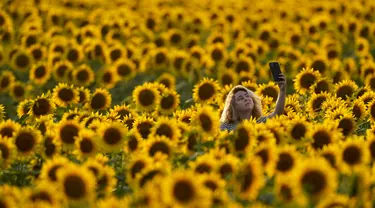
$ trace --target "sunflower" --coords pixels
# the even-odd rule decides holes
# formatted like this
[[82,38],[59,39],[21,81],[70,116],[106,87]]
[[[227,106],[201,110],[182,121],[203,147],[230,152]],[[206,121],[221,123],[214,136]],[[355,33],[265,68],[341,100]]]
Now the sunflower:
[[166,115],[170,115],[171,114],[177,110],[180,104],[180,96],[176,91],[168,89],[167,89],[162,92],[161,95],[160,100],[160,104],[158,107],[158,111],[162,114]]
[[37,64],[36,64],[31,67],[29,75],[29,79],[33,81],[35,84],[42,85],[46,83],[50,78],[51,76],[51,72],[49,67],[47,67],[47,64],[42,62]]
[[[300,96],[299,95],[295,93],[295,94],[288,95],[286,98],[285,105],[284,114],[288,115],[286,114],[291,111],[296,112],[301,112],[301,104],[299,100]],[[288,110],[289,109],[291,110]]]
[[134,153],[141,149],[141,145],[142,137],[140,133],[134,129],[132,129],[127,133],[126,138],[126,140],[124,150],[124,152],[130,153]]
[[356,128],[356,124],[355,117],[351,114],[345,114],[344,116],[340,118],[338,128],[342,130],[342,132],[345,137],[355,132],[357,127]]
[[169,174],[169,172],[170,168],[168,163],[159,163],[154,161],[154,164],[148,166],[142,169],[136,176],[136,184],[134,184],[134,188],[146,188],[148,184],[153,183],[151,182],[159,181]]
[[142,116],[140,116],[136,118],[133,124],[133,128],[137,130],[141,135],[143,139],[147,139],[149,135],[151,132],[151,130],[155,123],[154,119],[150,117]]
[[331,95],[331,94],[324,92],[322,93],[316,94],[314,93],[312,94],[310,99],[309,99],[307,104],[307,108],[306,108],[309,113],[309,117],[311,118],[315,118],[317,115],[317,113],[322,112],[322,105]]
[[284,146],[278,149],[278,158],[276,162],[276,169],[275,169],[278,175],[285,175],[290,173],[294,171],[298,166],[300,162],[300,155],[297,151],[295,146],[291,146],[287,145],[289,146]]
[[98,128],[100,139],[100,144],[104,151],[111,152],[117,151],[121,149],[122,148],[125,141],[127,130],[128,129],[121,124],[116,122],[112,122],[114,123],[107,123]]
[[225,70],[220,70],[219,74],[218,75],[218,79],[221,86],[234,85],[238,82],[238,75],[232,69],[229,69]]
[[110,89],[116,86],[116,85],[119,81],[119,77],[118,77],[116,72],[112,69],[114,68],[104,68],[103,70],[99,70],[97,77],[97,81],[98,85],[107,89]]
[[11,139],[0,136],[0,149],[1,155],[0,153],[1,159],[1,167],[4,169],[8,168],[11,164],[16,155],[16,148]]
[[309,91],[310,87],[316,83],[321,77],[321,74],[317,71],[316,71],[311,68],[303,68],[303,70],[299,72],[294,80],[294,87],[297,91],[298,93],[303,94],[308,91]]
[[357,84],[354,81],[350,80],[344,80],[340,82],[336,84],[335,83],[335,87],[334,91],[337,97],[339,97],[345,100],[346,99],[350,99],[357,90],[358,88]]
[[146,83],[144,84],[136,87],[133,92],[132,96],[135,103],[137,107],[140,111],[151,111],[155,109],[159,104],[160,100],[160,95],[157,89],[155,89],[154,85],[151,83]]
[[318,94],[322,92],[331,92],[332,88],[333,88],[332,83],[332,81],[325,77],[318,79],[311,87],[310,85],[310,90],[315,93]]
[[[113,112],[120,116],[119,117],[120,120],[124,120],[126,116],[129,117],[133,117],[133,118],[137,116],[136,112],[128,105],[123,104],[121,105],[115,105],[111,110],[110,108],[110,112]],[[131,129],[130,126],[129,129]]]
[[340,161],[340,169],[344,172],[349,173],[363,165],[365,165],[368,163],[371,156],[370,153],[370,149],[366,147],[366,141],[362,138],[365,138],[362,136],[351,136],[346,140],[344,141],[340,150],[339,157],[338,157]]
[[213,102],[218,93],[220,87],[217,81],[210,78],[206,78],[206,77],[194,86],[193,93],[193,98],[195,102],[200,103],[209,103]]
[[79,92],[75,89],[73,85],[69,86],[68,84],[64,83],[59,83],[53,90],[52,98],[57,106],[67,107],[68,106],[73,105],[78,103],[79,99]]
[[150,138],[142,143],[141,143],[143,147],[142,149],[146,152],[146,154],[150,156],[151,157],[157,157],[159,153],[160,154],[163,154],[168,157],[172,157],[174,149],[175,149],[175,143],[168,138],[164,136],[155,136]]
[[168,68],[168,67],[170,64],[170,59],[168,55],[169,54],[167,49],[163,47],[159,47],[161,48],[157,48],[150,51],[151,65],[153,68],[158,69],[163,69]]
[[209,189],[204,186],[201,182],[202,179],[199,177],[197,178],[195,174],[189,171],[176,171],[166,180],[165,181],[163,187],[162,185],[163,191],[163,199],[167,205],[181,206],[192,207],[209,207],[210,205]]
[[204,134],[208,136],[214,136],[218,133],[219,125],[220,125],[219,120],[219,116],[217,112],[210,106],[207,105],[199,107],[191,119],[193,122],[203,133]]
[[315,206],[318,208],[339,207],[350,207],[350,200],[348,196],[347,195],[339,194],[334,194],[327,197],[323,197],[321,201]]
[[148,156],[147,156],[144,154],[135,154],[134,156],[128,164],[127,168],[128,170],[126,174],[126,178],[128,179],[130,184],[134,184],[136,179],[137,175],[141,173],[143,169],[147,168],[148,166],[152,165],[153,161],[153,159]]
[[324,158],[331,166],[332,168],[337,169],[338,169],[340,160],[339,159],[340,149],[339,145],[335,144],[330,144],[332,145],[325,146],[320,150],[316,153],[321,157]]
[[91,84],[94,81],[95,75],[92,69],[88,65],[84,64],[83,64],[79,66],[79,68],[73,71],[73,82],[78,85],[83,86],[87,86]]
[[21,127],[21,125],[13,120],[7,119],[7,120],[0,122],[0,136],[4,138],[10,138],[14,137],[16,131],[18,131]]
[[318,150],[322,148],[327,145],[332,144],[340,140],[343,136],[340,130],[339,130],[337,122],[329,120],[325,120],[323,123],[319,123],[315,124],[309,129],[308,130],[307,134],[307,138],[311,139],[310,143],[310,147],[314,150]]
[[55,186],[55,185],[48,181],[42,181],[38,183],[37,182],[36,187],[35,187],[31,190],[26,192],[26,198],[35,205],[41,203],[44,205],[57,206],[61,205],[60,204],[59,200],[61,200],[61,195],[57,192],[53,191],[55,190],[50,188]]
[[237,153],[245,153],[252,149],[256,144],[255,131],[253,131],[249,124],[242,123],[241,124],[237,126],[235,131],[234,137],[235,135],[232,145],[233,151]]
[[80,62],[82,59],[83,61],[84,55],[81,46],[77,44],[73,44],[66,50],[65,54],[65,58],[70,62],[74,64]]
[[258,85],[258,87],[256,93],[257,94],[263,97],[270,97],[275,102],[277,100],[280,89],[278,87],[274,82],[270,82],[266,84],[262,84]]
[[42,155],[46,159],[54,157],[60,154],[61,152],[61,141],[57,139],[56,135],[55,135],[54,131],[50,130],[47,130],[47,131],[44,135],[41,142],[42,150],[41,149]]
[[95,176],[90,172],[83,167],[77,165],[69,164],[57,172],[57,177],[59,186],[64,196],[65,200],[75,203],[83,202],[87,203],[91,203],[94,196],[95,190]]
[[57,124],[56,129],[56,131],[57,137],[65,147],[69,149],[74,147],[75,140],[82,128],[82,125],[75,120],[62,120]]
[[28,51],[21,49],[22,50],[18,50],[11,58],[11,64],[14,69],[24,72],[28,70],[33,63],[33,60],[31,56],[28,52]]
[[38,151],[39,144],[42,136],[39,130],[34,130],[33,128],[29,127],[22,127],[15,132],[14,131],[13,140],[14,144],[17,151],[17,155],[21,157],[27,157],[37,153]]
[[16,78],[15,77],[11,71],[6,71],[8,70],[4,71],[3,71],[0,76],[0,92],[5,92],[10,89],[11,83],[13,83],[14,82]]
[[189,166],[191,170],[192,170],[197,174],[209,174],[213,172],[217,168],[215,160],[212,156],[208,155],[204,155],[199,157],[194,161],[189,162]]
[[163,84],[165,87],[171,90],[175,90],[176,80],[176,79],[172,74],[168,73],[164,73],[162,74],[158,77],[156,81],[159,83]]
[[264,183],[264,177],[263,173],[262,162],[260,158],[251,156],[246,158],[245,158],[243,162],[240,166],[239,170],[235,175],[236,182],[235,189],[241,198],[246,199],[256,199],[258,195],[261,188],[263,187]]
[[372,61],[368,61],[370,62],[366,62],[362,64],[361,63],[360,70],[360,77],[364,80],[366,80],[367,76],[368,76],[375,73],[375,63]]
[[291,204],[296,203],[301,206],[305,204],[305,200],[301,197],[299,192],[298,191],[296,182],[294,180],[290,180],[286,177],[281,176],[277,176],[275,180],[275,184],[274,188],[277,195],[277,198],[281,201],[286,204]]
[[353,118],[357,121],[361,119],[365,116],[366,109],[366,105],[361,101],[359,100],[355,100],[350,108],[351,111],[353,116],[355,117]]
[[72,70],[73,68],[73,64],[67,61],[59,61],[54,64],[53,63],[53,67],[52,72],[56,81],[65,81],[66,78],[68,74],[68,72]]
[[311,197],[312,200],[317,200],[326,195],[332,193],[336,190],[337,184],[337,176],[335,171],[328,162],[321,158],[310,158],[306,159],[296,171],[297,185],[299,191],[306,194]]
[[114,169],[112,167],[108,166],[104,166],[102,169],[102,173],[99,178],[98,176],[97,185],[97,191],[102,194],[100,195],[108,196],[113,189],[115,189],[115,187],[117,183],[116,173]]
[[276,143],[276,141],[275,134],[269,129],[265,126],[261,125],[259,125],[256,127],[256,131],[254,133],[255,139],[256,137],[256,141],[258,144],[267,143]]
[[211,44],[209,45],[207,50],[210,58],[216,63],[218,63],[226,59],[227,55],[227,50],[225,49],[225,45],[222,43],[218,42],[218,43]]
[[131,60],[123,58],[119,59],[113,64],[113,70],[117,75],[120,79],[122,81],[131,80],[136,74],[136,66]]
[[367,39],[361,37],[357,37],[359,38],[356,38],[355,43],[355,51],[357,55],[362,56],[368,53],[370,48],[370,45]]
[[30,53],[33,58],[34,62],[38,62],[42,60],[46,57],[47,51],[46,47],[44,47],[38,44],[36,44],[32,46],[28,49],[29,54]]
[[87,103],[86,104],[87,108],[91,110],[102,110],[106,109],[111,106],[112,101],[112,97],[109,91],[105,89],[101,88],[97,88],[94,93],[93,93],[89,102]]
[[97,152],[98,152],[100,147],[99,146],[97,134],[93,131],[88,129],[82,129],[78,134],[78,135],[75,141],[75,147],[74,153],[80,158],[85,158],[95,156]]
[[260,158],[261,158],[262,162],[263,169],[265,173],[269,176],[272,176],[274,173],[276,164],[277,156],[277,149],[275,143],[263,143],[256,147],[256,148],[253,153],[254,155]]

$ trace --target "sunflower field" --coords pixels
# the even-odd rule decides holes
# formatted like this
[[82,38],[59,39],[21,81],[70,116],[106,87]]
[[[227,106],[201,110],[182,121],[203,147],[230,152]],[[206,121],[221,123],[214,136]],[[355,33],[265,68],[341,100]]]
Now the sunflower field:
[[[375,203],[375,11],[375,1],[363,0],[310,1],[306,0],[265,0],[259,1],[231,0],[0,0],[0,208],[30,207],[298,207],[374,207]],[[287,94],[284,113],[259,124],[253,117],[240,123],[234,131],[220,131],[220,118],[228,92],[236,85],[243,85],[261,97],[263,115],[273,113],[280,89],[272,78],[268,65],[269,61],[278,61],[287,79]]]

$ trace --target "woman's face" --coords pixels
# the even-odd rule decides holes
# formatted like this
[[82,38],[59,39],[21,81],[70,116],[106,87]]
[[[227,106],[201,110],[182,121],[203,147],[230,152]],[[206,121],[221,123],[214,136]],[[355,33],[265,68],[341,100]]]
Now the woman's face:
[[239,91],[234,94],[234,105],[235,109],[237,112],[252,111],[254,104],[253,100],[248,92],[244,91]]

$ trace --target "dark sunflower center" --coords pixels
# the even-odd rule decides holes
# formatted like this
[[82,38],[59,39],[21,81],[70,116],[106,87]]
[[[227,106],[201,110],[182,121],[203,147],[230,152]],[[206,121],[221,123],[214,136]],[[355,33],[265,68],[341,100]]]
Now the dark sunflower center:
[[301,138],[305,136],[307,130],[305,125],[301,123],[297,123],[299,124],[294,125],[291,131],[291,134],[293,138],[297,140],[301,140]]
[[282,172],[286,172],[292,169],[294,165],[294,160],[292,156],[288,153],[282,153],[279,155],[279,159],[276,166],[277,170]]
[[309,193],[314,194],[312,195],[318,194],[322,191],[323,191],[327,184],[326,185],[326,181],[327,183],[325,175],[320,171],[316,170],[312,170],[307,172],[303,175],[303,176],[301,180],[304,190],[308,192]]
[[312,107],[315,112],[319,111],[319,108],[320,110],[322,104],[326,99],[326,97],[320,96],[322,97],[317,97],[314,101],[313,100]]
[[36,78],[41,78],[45,76],[46,74],[46,70],[45,66],[40,66],[36,68],[34,73]]
[[251,188],[254,178],[252,177],[254,177],[253,173],[252,168],[251,166],[248,166],[244,172],[243,176],[243,180],[241,186],[241,191],[243,191],[243,192],[249,189],[250,188]]
[[128,141],[128,146],[131,151],[135,151],[138,147],[138,140],[135,138],[137,137],[131,136]]
[[340,120],[339,125],[338,127],[342,129],[343,131],[344,136],[346,136],[350,134],[354,128],[354,124],[352,120],[348,118],[343,118],[345,119]]
[[173,132],[171,127],[167,124],[162,124],[157,128],[156,133],[156,135],[160,135],[161,137],[163,135],[171,139],[173,136]]
[[67,58],[70,62],[76,62],[78,60],[79,56],[79,54],[77,50],[75,49],[71,49],[68,51]]
[[32,150],[36,143],[36,139],[31,133],[27,132],[21,132],[20,134],[16,136],[15,140],[15,144],[17,148],[18,151],[23,152],[28,152]]
[[173,187],[173,195],[179,202],[186,203],[192,200],[195,196],[195,192],[194,188],[191,183],[191,182],[184,180],[180,180],[175,183]]
[[263,89],[262,92],[263,95],[270,97],[274,100],[272,101],[276,101],[278,96],[278,94],[277,90],[273,87],[267,87]]
[[67,102],[72,101],[74,97],[74,94],[72,89],[64,88],[63,88],[58,92],[58,96],[62,101]]
[[222,51],[219,49],[214,49],[211,54],[211,56],[214,61],[218,61],[222,60],[224,56]]
[[64,77],[66,72],[67,72],[68,68],[66,65],[60,65],[56,70],[56,74],[59,75],[57,76],[61,78]]
[[151,123],[147,122],[142,122],[144,123],[140,123],[137,128],[140,133],[141,134],[143,139],[146,139],[150,133],[150,130],[153,125]]
[[351,97],[354,92],[354,90],[351,86],[345,85],[343,86],[338,89],[336,95],[337,93],[337,96],[343,99],[346,99],[347,95],[349,97]]
[[249,63],[246,61],[239,61],[236,66],[236,72],[239,73],[243,71],[248,72],[250,69]]
[[220,173],[222,178],[223,178],[227,175],[232,173],[233,171],[233,169],[231,165],[229,164],[224,164],[220,167],[219,171]]
[[327,92],[329,91],[329,87],[327,82],[323,81],[319,82],[318,82],[316,87],[315,89],[315,93],[318,93],[316,94],[323,92]]
[[52,203],[51,197],[47,192],[41,191],[42,192],[35,193],[31,195],[31,199],[33,202],[40,201],[45,201],[51,203]]
[[202,173],[200,174],[205,173],[210,173],[212,168],[211,167],[209,164],[203,163],[201,164],[200,164],[195,168],[195,172],[198,173]]
[[21,54],[17,56],[16,59],[16,65],[21,68],[23,69],[24,68],[28,67],[30,63],[30,60],[28,56],[24,54]]
[[109,127],[105,132],[103,136],[103,138],[107,144],[112,145],[118,144],[121,140],[122,139],[122,135],[119,129],[113,127]]
[[139,95],[139,100],[141,104],[142,105],[147,107],[148,106],[152,105],[154,103],[155,97],[154,93],[152,91],[145,89],[146,90],[142,90]]
[[314,149],[321,149],[322,147],[331,143],[331,137],[328,132],[324,131],[319,131],[313,134],[313,141],[312,145]]
[[47,156],[48,157],[52,156],[55,152],[56,148],[56,145],[52,142],[52,138],[48,137],[47,137],[44,142],[45,153]]
[[180,34],[173,34],[171,37],[171,42],[175,44],[177,44],[181,42],[181,38],[182,39]]
[[263,164],[266,165],[268,163],[269,159],[269,155],[267,149],[263,149],[263,150],[257,152],[256,155],[259,155],[257,156],[261,157]]
[[167,57],[166,56],[164,53],[161,52],[157,53],[157,54],[155,58],[156,64],[161,64],[165,62],[166,62]]
[[132,69],[127,64],[123,64],[117,67],[117,72],[121,77],[125,77],[129,75],[132,71]]
[[38,99],[34,104],[32,108],[33,113],[37,116],[45,115],[48,114],[51,109],[51,107],[50,103],[47,99],[43,98],[42,99]]
[[167,110],[172,108],[174,106],[175,100],[174,96],[170,95],[167,96],[162,98],[161,100],[161,104],[160,104],[162,108],[163,109]]
[[200,99],[204,101],[210,99],[215,93],[215,89],[213,85],[209,83],[205,83],[201,85],[198,90],[198,95]]
[[309,73],[304,74],[301,78],[300,81],[300,83],[301,87],[305,89],[309,89],[311,85],[312,86],[315,83],[316,79],[316,78],[313,74]]
[[236,131],[238,132],[237,135],[238,135],[234,143],[236,152],[237,151],[244,151],[247,146],[249,145],[249,140],[250,140],[247,129],[242,128],[240,128]]
[[10,81],[9,77],[6,76],[2,78],[1,81],[0,85],[2,89],[3,89],[9,86],[10,82]]
[[0,131],[0,135],[4,137],[9,137],[9,138],[13,136],[14,129],[10,127],[3,127]]
[[202,115],[199,115],[199,120],[201,124],[201,126],[205,132],[207,132],[211,131],[211,130],[213,126],[212,120],[211,119],[208,115],[204,114],[200,114]]
[[64,126],[63,126],[60,131],[61,140],[65,143],[68,144],[73,144],[75,141],[75,137],[78,136],[79,129],[73,124],[68,124]]
[[224,74],[221,79],[221,81],[224,86],[227,85],[232,84],[233,83],[233,79],[232,76],[231,76],[228,74]]
[[311,68],[314,68],[312,69],[317,70],[321,73],[323,73],[325,71],[326,67],[325,63],[324,62],[320,60],[317,60],[313,62],[311,66]]
[[218,186],[214,181],[208,180],[209,181],[205,181],[204,184],[204,185],[212,191],[215,191],[218,187]]
[[187,146],[190,151],[194,151],[195,146],[197,143],[197,138],[196,134],[190,134],[188,137],[188,142]]
[[336,161],[336,160],[335,156],[331,153],[327,152],[329,153],[323,153],[322,156],[329,162],[332,167],[335,167]]
[[94,148],[93,143],[90,139],[83,139],[80,143],[80,148],[81,152],[86,153],[91,153],[93,149]]
[[48,177],[53,181],[57,181],[57,178],[56,173],[59,168],[64,167],[61,165],[56,165],[52,167],[48,172]]
[[371,156],[374,160],[375,156],[375,141],[372,141],[369,147],[371,155]]
[[34,57],[35,60],[40,60],[41,59],[43,54],[41,50],[39,49],[33,49],[35,50],[31,50],[33,51],[31,52],[33,57]]
[[85,183],[80,176],[72,175],[70,175],[66,177],[64,181],[64,192],[69,198],[78,199],[84,197],[87,191],[86,189],[86,185]]
[[140,161],[137,161],[131,168],[131,177],[134,178],[138,172],[139,173],[145,166],[144,162]]
[[149,155],[154,156],[157,152],[161,152],[167,155],[169,155],[170,151],[170,149],[168,145],[164,142],[160,141],[156,142],[151,146],[151,147],[149,151]]
[[112,73],[108,71],[104,73],[102,79],[103,82],[106,83],[111,83],[113,79]]
[[362,154],[361,155],[361,151],[358,147],[354,146],[350,146],[346,148],[343,153],[343,160],[350,165],[354,165],[360,163]]
[[77,73],[76,77],[79,82],[86,82],[88,80],[89,76],[89,74],[87,70],[81,70]]
[[0,151],[3,159],[6,160],[9,156],[9,150],[8,146],[4,145],[6,144],[0,143]]
[[149,181],[153,179],[156,175],[160,174],[162,173],[158,170],[153,170],[149,172],[143,176],[140,180],[140,187],[142,187]]
[[91,101],[91,107],[94,109],[100,109],[105,107],[106,103],[106,97],[105,95],[100,93],[96,93],[93,97]]

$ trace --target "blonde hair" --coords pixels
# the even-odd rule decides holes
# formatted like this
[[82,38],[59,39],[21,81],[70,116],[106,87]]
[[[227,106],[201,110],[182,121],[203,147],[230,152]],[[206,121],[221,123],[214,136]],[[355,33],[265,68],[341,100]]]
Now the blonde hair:
[[258,96],[252,91],[241,85],[236,85],[238,86],[233,87],[229,93],[228,94],[225,101],[225,105],[222,112],[220,120],[221,123],[231,123],[233,122],[240,121],[240,118],[237,112],[235,111],[234,106],[234,96],[236,92],[240,91],[244,91],[248,92],[254,103],[254,106],[252,110],[252,116],[256,118],[260,118],[262,115],[262,109],[261,100],[259,96]]

